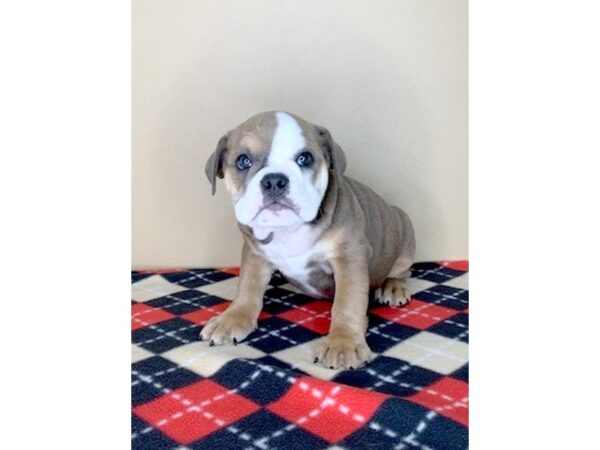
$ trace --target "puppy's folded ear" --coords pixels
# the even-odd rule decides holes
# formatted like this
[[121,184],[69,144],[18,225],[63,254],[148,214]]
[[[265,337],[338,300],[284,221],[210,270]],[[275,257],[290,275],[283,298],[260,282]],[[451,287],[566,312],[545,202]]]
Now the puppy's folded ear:
[[346,168],[346,158],[342,149],[333,139],[329,131],[325,128],[321,126],[316,126],[318,140],[323,150],[326,159],[329,165],[329,168],[335,170],[337,177],[341,178]]
[[205,172],[212,186],[212,195],[214,195],[216,191],[216,177],[222,178],[224,177],[224,173],[223,169],[224,159],[226,155],[229,133],[228,133],[221,137],[214,152],[212,153],[207,162],[205,168]]

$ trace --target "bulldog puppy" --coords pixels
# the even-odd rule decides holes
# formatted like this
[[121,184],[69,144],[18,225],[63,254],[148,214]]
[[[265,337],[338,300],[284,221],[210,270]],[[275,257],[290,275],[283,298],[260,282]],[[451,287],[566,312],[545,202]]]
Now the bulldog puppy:
[[256,328],[265,290],[273,272],[277,269],[295,286],[311,297],[333,298],[329,333],[316,350],[314,362],[321,362],[328,368],[357,368],[370,360],[371,354],[365,338],[370,287],[375,289],[375,301],[394,306],[404,306],[411,300],[405,284],[415,255],[415,237],[410,219],[401,209],[391,206],[366,186],[344,175],[346,160],[344,153],[326,129],[285,112],[265,112],[252,117],[222,137],[206,165],[206,173],[215,194],[217,177],[224,178],[225,186],[232,198],[235,214],[244,239],[241,268],[237,293],[228,309],[208,322],[201,331],[201,339],[210,341],[210,345],[229,343],[237,344]]

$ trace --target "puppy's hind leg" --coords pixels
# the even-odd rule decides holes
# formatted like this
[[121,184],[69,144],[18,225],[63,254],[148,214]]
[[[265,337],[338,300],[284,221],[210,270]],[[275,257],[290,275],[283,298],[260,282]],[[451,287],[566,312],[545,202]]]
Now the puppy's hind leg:
[[387,277],[379,288],[375,290],[374,297],[377,302],[394,306],[405,306],[410,302],[411,296],[406,286],[406,282],[410,276],[410,269],[415,259],[415,236],[412,224],[407,214],[395,206],[394,208],[397,212],[398,223],[400,227],[401,245],[398,258],[393,265]]
[[379,303],[386,304],[392,306],[405,306],[411,301],[411,295],[407,288],[406,283],[410,275],[410,267],[412,264],[412,258],[401,257],[397,260],[389,274],[380,287],[374,291],[374,299]]

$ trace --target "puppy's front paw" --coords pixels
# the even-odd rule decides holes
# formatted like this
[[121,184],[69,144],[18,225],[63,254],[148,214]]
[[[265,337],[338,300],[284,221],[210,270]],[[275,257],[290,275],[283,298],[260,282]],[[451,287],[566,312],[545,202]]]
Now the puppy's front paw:
[[392,306],[405,306],[410,302],[411,298],[410,294],[406,287],[406,280],[403,280],[395,278],[387,278],[380,287],[375,290],[374,295],[375,300],[380,303]]
[[218,345],[232,342],[236,344],[248,336],[257,326],[257,317],[244,310],[233,310],[229,308],[221,314],[212,318],[206,323],[201,331],[200,336],[200,340],[210,340],[210,345]]
[[315,363],[320,361],[326,367],[332,369],[340,368],[351,369],[355,369],[360,367],[371,360],[372,355],[364,336],[358,336],[354,334],[334,331],[329,334],[321,343],[317,349],[315,355]]

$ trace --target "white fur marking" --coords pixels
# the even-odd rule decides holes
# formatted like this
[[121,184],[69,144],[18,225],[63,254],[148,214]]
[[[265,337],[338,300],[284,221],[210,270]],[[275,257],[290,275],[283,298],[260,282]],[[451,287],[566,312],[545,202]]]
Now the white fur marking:
[[305,147],[306,141],[302,133],[302,129],[294,118],[287,114],[282,112],[276,112],[278,126],[272,140],[271,149],[268,159],[268,165],[286,165],[295,164],[293,157],[298,151]]
[[[270,262],[286,276],[291,278],[302,285],[307,292],[316,295],[320,294],[308,284],[310,272],[307,267],[308,262],[316,257],[320,254],[325,255],[329,249],[322,243],[317,243],[318,233],[313,226],[303,224],[298,226],[285,229],[280,229],[274,230],[274,236],[272,241],[265,245],[261,246],[266,258]],[[266,229],[254,228],[254,235],[267,233]]]

